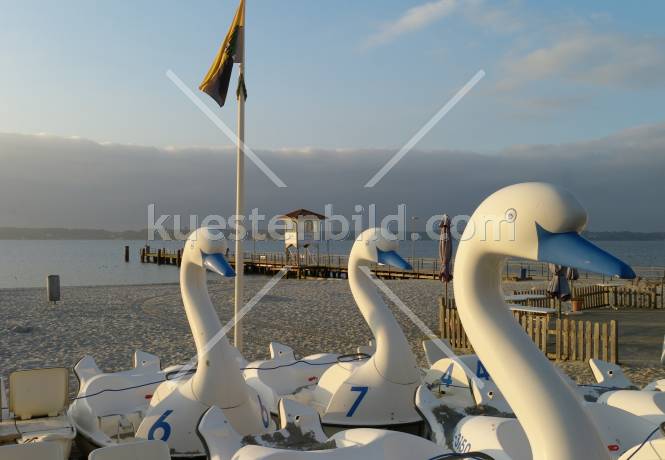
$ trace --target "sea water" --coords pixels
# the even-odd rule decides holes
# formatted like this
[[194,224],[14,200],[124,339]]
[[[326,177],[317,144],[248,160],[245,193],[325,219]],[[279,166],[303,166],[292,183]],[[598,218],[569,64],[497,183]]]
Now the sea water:
[[[128,284],[178,283],[178,269],[174,266],[159,266],[155,264],[140,264],[139,251],[145,245],[145,241],[99,240],[0,240],[0,288],[45,287],[47,274],[59,274],[63,286],[123,285]],[[665,267],[665,241],[598,241],[597,244],[633,266],[643,267]],[[438,257],[438,241],[422,240],[414,243],[409,241],[401,243],[399,252],[406,257]],[[249,252],[280,252],[285,249],[282,241],[252,241],[244,241],[244,251]],[[322,254],[348,254],[354,241],[320,242],[318,250]],[[178,241],[163,242],[155,241],[150,243],[153,249],[162,248],[174,251],[183,247],[183,243]],[[124,245],[130,245],[130,263],[124,262]],[[316,254],[316,249],[312,248],[311,253]]]

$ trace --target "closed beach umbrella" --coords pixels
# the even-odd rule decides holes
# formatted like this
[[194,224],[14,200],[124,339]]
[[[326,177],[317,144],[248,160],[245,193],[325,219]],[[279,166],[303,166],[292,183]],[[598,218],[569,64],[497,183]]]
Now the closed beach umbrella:
[[567,276],[567,267],[553,264],[549,264],[549,269],[552,277],[548,285],[547,291],[550,297],[558,299],[561,301],[566,301],[571,299],[571,292]]
[[450,226],[451,225],[449,216],[444,214],[440,224],[440,231],[439,258],[440,266],[439,279],[445,283],[445,292],[446,306],[448,302],[448,284],[453,278],[451,267],[452,257],[452,238]]
[[568,267],[566,271],[566,279],[570,281],[570,288],[571,298],[575,298],[574,285],[573,281],[575,281],[579,279],[579,274],[578,269],[572,267]]
[[574,281],[579,279],[579,274],[578,269],[572,267],[568,267],[566,270],[566,276],[567,280]]
[[444,214],[440,226],[440,233],[439,256],[440,268],[439,279],[443,282],[448,283],[453,279],[451,267],[452,255],[452,239],[450,227],[450,220],[447,214]]

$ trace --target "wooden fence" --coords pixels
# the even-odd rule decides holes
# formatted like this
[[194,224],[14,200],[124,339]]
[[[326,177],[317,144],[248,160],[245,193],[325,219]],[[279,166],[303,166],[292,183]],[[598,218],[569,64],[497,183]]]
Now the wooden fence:
[[[573,287],[573,297],[584,299],[583,310],[607,307],[611,306],[617,308],[641,308],[648,309],[665,308],[663,292],[664,285],[638,286],[628,285],[589,285]],[[557,308],[557,299],[546,298],[529,300],[527,304],[538,307]],[[513,294],[534,294],[547,295],[546,289],[532,289],[528,290],[515,290]]]
[[665,283],[661,283],[660,286],[656,285],[644,287],[627,285],[619,287],[614,291],[607,294],[613,302],[612,305],[622,308],[644,308],[648,309],[665,308],[665,304],[664,289]]
[[[561,361],[586,361],[591,358],[601,359],[614,363],[618,363],[618,326],[615,320],[607,322],[597,322],[569,319],[556,319],[548,315],[531,314],[515,311],[514,315],[517,322],[540,350],[550,359]],[[464,330],[453,302],[450,298],[448,307],[441,301],[439,319],[441,337],[449,340],[453,348],[468,350],[472,350],[471,344]]]

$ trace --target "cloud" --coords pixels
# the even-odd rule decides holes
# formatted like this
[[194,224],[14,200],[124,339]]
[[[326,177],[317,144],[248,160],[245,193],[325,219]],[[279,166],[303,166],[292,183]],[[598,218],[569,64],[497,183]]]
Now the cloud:
[[524,28],[524,24],[513,9],[513,5],[507,5],[502,8],[494,6],[485,0],[464,0],[463,6],[464,16],[471,22],[481,27],[500,33],[514,33]]
[[401,17],[394,21],[383,25],[377,33],[369,37],[364,44],[365,49],[388,43],[405,34],[422,29],[436,21],[451,14],[455,9],[457,4],[457,0],[436,0],[408,9]]
[[[602,139],[558,145],[534,145],[516,146],[491,155],[449,150],[413,151],[372,190],[362,186],[395,152],[386,150],[327,150],[317,149],[265,150],[256,152],[290,187],[278,190],[252,163],[246,163],[247,209],[255,207],[270,216],[303,207],[321,212],[325,204],[333,204],[335,212],[349,216],[355,204],[376,204],[378,216],[395,213],[397,204],[407,204],[407,213],[423,217],[441,213],[464,214],[471,213],[483,198],[499,188],[513,183],[536,180],[557,183],[572,190],[589,211],[591,230],[665,231],[665,214],[660,212],[665,189],[662,173],[665,169],[665,128],[664,124],[632,128]],[[147,227],[147,205],[154,203],[158,214],[230,215],[234,213],[235,191],[235,153],[233,149],[161,148],[113,144],[105,145],[89,140],[0,133],[0,226],[103,228],[111,230],[137,229]]]
[[367,38],[363,46],[366,49],[389,43],[402,35],[420,30],[441,19],[456,13],[460,13],[470,22],[480,27],[500,33],[513,33],[523,28],[523,24],[514,12],[512,5],[506,5],[501,8],[495,6],[484,0],[438,0],[413,7],[404,12],[397,20],[384,24],[378,32]]
[[500,90],[514,90],[532,81],[552,79],[560,79],[610,87],[622,87],[634,89],[643,89],[647,87],[661,87],[665,85],[665,54],[661,51],[665,45],[665,40],[650,38],[633,38],[622,35],[596,34],[586,32],[564,37],[549,45],[533,50],[522,56],[514,56],[505,60],[502,66],[506,74],[497,85]]

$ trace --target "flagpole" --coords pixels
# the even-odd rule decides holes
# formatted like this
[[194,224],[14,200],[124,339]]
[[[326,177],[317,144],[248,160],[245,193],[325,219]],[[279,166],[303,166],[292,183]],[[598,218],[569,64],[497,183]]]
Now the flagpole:
[[[241,222],[236,220],[235,243],[235,268],[236,274],[235,281],[234,304],[234,319],[235,323],[234,332],[234,344],[237,349],[242,352],[243,348],[243,337],[242,324],[239,317],[239,312],[243,308],[244,278],[244,257]],[[236,204],[236,219],[244,215],[244,156],[245,134],[244,126],[245,124],[245,93],[241,89],[238,93],[238,130],[237,134],[238,138],[237,151]],[[244,82],[245,60],[245,52],[244,35],[240,41],[243,49],[240,51],[241,59],[239,66],[239,77],[241,82]]]

